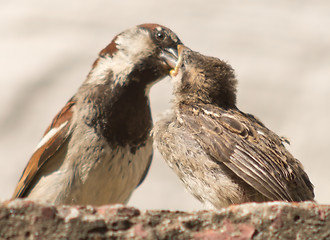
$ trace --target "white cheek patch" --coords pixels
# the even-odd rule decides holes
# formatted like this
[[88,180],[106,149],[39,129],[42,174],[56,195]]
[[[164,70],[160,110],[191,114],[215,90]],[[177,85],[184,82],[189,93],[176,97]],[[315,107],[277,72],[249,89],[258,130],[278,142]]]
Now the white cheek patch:
[[[119,83],[119,84],[123,85],[126,79],[126,77],[132,70],[134,66],[130,60],[124,54],[120,53],[118,53],[113,58],[109,56],[105,56],[99,59],[96,65],[89,75],[89,76],[86,81],[86,83],[93,84],[104,84],[109,78],[115,80],[115,83]],[[111,72],[114,76],[110,76]]]
[[116,40],[117,48],[120,50],[113,55],[115,56],[120,54],[120,53],[127,58],[133,58],[131,59],[134,63],[134,60],[140,59],[149,55],[152,50],[154,45],[150,37],[148,32],[140,30],[137,30],[137,28],[134,28],[129,31],[118,36]]
[[67,121],[63,123],[58,127],[57,128],[53,128],[49,131],[48,132],[41,140],[37,146],[35,150],[35,151],[39,149],[41,147],[46,143],[57,133],[69,122]]
[[89,76],[88,83],[98,83],[102,84],[109,79],[109,75],[111,72],[113,73],[114,85],[118,84],[123,86],[127,80],[126,76],[130,74],[135,66],[140,63],[140,61],[150,55],[154,49],[152,41],[147,31],[141,31],[136,28],[133,28],[128,31],[119,35],[115,41],[117,46],[118,50],[112,57],[107,56],[100,58],[95,67]]
[[104,56],[106,57],[99,58],[97,63],[96,65],[89,75],[89,78],[87,78],[86,83],[94,83],[103,84],[107,79],[111,71],[113,71],[113,66],[114,66],[112,58],[109,56]]

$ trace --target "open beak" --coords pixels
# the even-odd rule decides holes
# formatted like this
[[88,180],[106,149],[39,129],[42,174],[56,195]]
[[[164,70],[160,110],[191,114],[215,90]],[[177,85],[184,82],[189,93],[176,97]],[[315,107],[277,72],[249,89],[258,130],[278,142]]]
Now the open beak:
[[179,44],[177,47],[177,49],[170,48],[166,49],[161,52],[161,57],[171,69],[170,72],[170,74],[172,77],[177,75],[178,73],[179,68],[182,64],[182,55],[181,57],[182,52],[186,47],[183,45]]
[[174,69],[178,60],[178,53],[177,49],[169,48],[168,48],[161,51],[161,55],[160,56],[169,67],[173,69],[173,67]]
[[181,67],[183,60],[182,53],[185,48],[186,50],[186,47],[185,46],[180,44],[180,45],[177,46],[178,54],[178,58],[176,64],[170,72],[170,75],[173,77],[175,77],[178,73],[180,67]]

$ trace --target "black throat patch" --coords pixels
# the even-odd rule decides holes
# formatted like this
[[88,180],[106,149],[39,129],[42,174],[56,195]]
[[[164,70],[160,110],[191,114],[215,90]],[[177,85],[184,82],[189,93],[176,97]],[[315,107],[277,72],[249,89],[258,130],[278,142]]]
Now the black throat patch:
[[148,98],[145,94],[145,87],[138,82],[131,81],[128,86],[117,86],[112,89],[108,86],[111,84],[109,80],[106,84],[99,85],[91,91],[91,95],[89,99],[94,99],[88,101],[89,106],[93,113],[91,118],[87,117],[85,120],[86,124],[94,128],[98,132],[113,146],[122,146],[131,145],[131,151],[134,152],[142,145],[144,145],[149,135],[152,125],[152,121]]

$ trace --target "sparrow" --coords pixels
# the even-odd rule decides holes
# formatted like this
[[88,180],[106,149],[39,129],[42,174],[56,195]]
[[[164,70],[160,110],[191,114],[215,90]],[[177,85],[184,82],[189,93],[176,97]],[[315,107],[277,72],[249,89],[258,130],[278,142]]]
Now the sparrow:
[[279,136],[266,127],[262,122],[252,115],[239,110],[236,105],[236,88],[237,82],[232,67],[225,62],[213,57],[204,56],[179,44],[179,60],[171,73],[172,77],[174,98],[172,111],[156,123],[153,130],[155,144],[165,160],[181,180],[189,192],[206,205],[218,209],[233,204],[238,204],[246,202],[258,202],[279,200],[286,201],[302,201],[314,199],[313,186],[299,161],[292,156],[285,146],[286,139]]
[[100,53],[87,77],[75,94],[55,117],[46,131],[24,170],[22,175],[13,194],[13,198],[26,198],[58,204],[86,204],[97,205],[117,203],[126,203],[134,189],[143,181],[148,171],[152,159],[153,149],[153,140],[149,133],[152,128],[152,121],[148,96],[150,87],[156,82],[168,75],[171,68],[169,63],[177,60],[177,45],[181,43],[180,39],[170,29],[157,24],[143,24],[131,28],[117,35]]

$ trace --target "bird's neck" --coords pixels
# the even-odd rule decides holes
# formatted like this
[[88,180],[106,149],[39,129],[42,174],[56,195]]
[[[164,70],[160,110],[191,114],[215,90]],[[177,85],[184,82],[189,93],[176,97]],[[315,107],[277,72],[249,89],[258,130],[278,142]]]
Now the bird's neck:
[[80,90],[83,96],[80,101],[83,101],[82,105],[90,111],[84,116],[86,124],[91,126],[103,136],[110,144],[124,146],[128,145],[135,148],[145,143],[152,127],[152,121],[148,98],[145,92],[145,86],[133,81],[123,86],[119,85],[112,86],[113,82],[108,80],[102,84],[84,84]]
[[131,145],[137,145],[147,139],[149,131],[151,130],[152,124],[151,115],[148,96],[146,96],[146,87],[137,83],[131,83],[125,86],[118,86],[114,88],[110,96],[103,96],[107,98],[103,111],[106,113],[103,120],[104,122],[104,129],[108,129],[103,133],[110,139],[115,139],[119,143],[123,145],[128,143]]
[[215,90],[208,90],[204,88],[199,88],[201,89],[194,89],[196,90],[191,89],[186,91],[179,91],[175,93],[176,97],[175,103],[180,104],[194,105],[203,104],[211,104],[219,107],[225,109],[236,109],[236,93],[232,91],[224,91],[213,89]]

